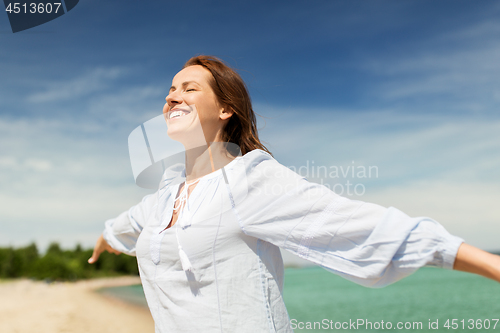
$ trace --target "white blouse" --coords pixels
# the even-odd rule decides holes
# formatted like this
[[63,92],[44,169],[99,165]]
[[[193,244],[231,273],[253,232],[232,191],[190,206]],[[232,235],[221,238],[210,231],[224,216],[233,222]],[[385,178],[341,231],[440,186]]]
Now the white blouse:
[[427,217],[413,218],[396,209],[347,199],[338,195],[324,186],[310,182],[279,163],[268,153],[257,149],[235,159],[223,168],[202,177],[190,195],[174,226],[165,230],[171,220],[175,196],[185,177],[184,165],[176,165],[165,172],[158,192],[145,197],[138,205],[105,223],[104,238],[115,250],[137,256],[141,278],[149,308],[154,319],[157,333],[174,332],[293,332],[283,299],[284,268],[279,248],[285,249],[334,273],[364,286],[381,287],[408,276],[422,266],[433,266],[452,269],[457,250],[463,240],[448,233],[439,223]]

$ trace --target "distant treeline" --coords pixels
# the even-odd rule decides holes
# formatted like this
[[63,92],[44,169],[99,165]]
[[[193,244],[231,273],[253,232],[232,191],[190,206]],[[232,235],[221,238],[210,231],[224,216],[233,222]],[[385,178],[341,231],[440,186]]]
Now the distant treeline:
[[37,279],[56,280],[68,280],[72,281],[80,279],[85,279],[97,277],[125,275],[138,275],[138,268],[136,258],[124,254],[116,255],[105,252],[102,254],[97,262],[91,265],[86,261],[91,257],[93,250],[89,249],[83,250],[79,244],[74,250],[61,250],[59,243],[52,243],[49,247],[44,256],[40,255],[36,245],[32,244],[26,247],[15,249],[11,247],[5,248],[0,248],[0,278],[17,278],[21,277]]

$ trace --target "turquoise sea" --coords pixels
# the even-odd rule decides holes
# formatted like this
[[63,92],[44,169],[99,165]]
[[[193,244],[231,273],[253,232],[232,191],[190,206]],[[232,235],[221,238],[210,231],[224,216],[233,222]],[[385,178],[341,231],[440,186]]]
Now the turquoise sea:
[[[288,268],[285,272],[285,281],[284,296],[294,332],[322,332],[345,331],[376,332],[401,331],[436,332],[500,332],[500,285],[496,282],[468,273],[431,268],[422,268],[414,274],[392,285],[377,290],[360,286],[330,273],[319,267],[299,268],[301,269]],[[146,305],[141,285],[128,287],[111,288],[101,291],[134,303]]]

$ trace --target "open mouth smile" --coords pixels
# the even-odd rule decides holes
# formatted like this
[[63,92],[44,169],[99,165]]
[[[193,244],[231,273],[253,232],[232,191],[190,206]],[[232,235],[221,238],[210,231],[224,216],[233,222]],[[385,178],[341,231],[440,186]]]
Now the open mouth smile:
[[169,119],[170,120],[179,118],[189,114],[190,112],[190,111],[179,109],[174,109],[167,112],[167,119]]

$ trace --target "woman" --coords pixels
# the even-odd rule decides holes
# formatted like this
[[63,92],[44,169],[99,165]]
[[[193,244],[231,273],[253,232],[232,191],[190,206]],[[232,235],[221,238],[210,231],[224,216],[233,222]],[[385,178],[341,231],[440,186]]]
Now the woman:
[[396,209],[346,199],[318,184],[310,183],[277,162],[258,139],[255,117],[245,85],[239,75],[215,57],[199,56],[189,60],[173,80],[164,109],[170,137],[182,143],[186,149],[185,166],[176,165],[165,172],[158,191],[116,218],[106,221],[105,231],[98,241],[89,262],[93,264],[104,250],[137,256],[144,290],[158,332],[292,332],[282,296],[284,270],[279,246],[359,284],[375,287],[384,286],[409,275],[424,265],[472,272],[500,281],[500,258],[466,244],[459,238],[451,235],[439,224],[430,218],[411,218]]

